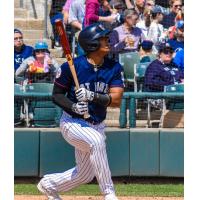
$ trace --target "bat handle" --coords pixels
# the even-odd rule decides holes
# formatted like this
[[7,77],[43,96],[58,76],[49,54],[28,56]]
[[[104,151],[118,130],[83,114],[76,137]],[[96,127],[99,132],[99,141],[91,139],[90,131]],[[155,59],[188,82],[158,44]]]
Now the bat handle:
[[90,116],[90,114],[88,112],[84,114],[84,119],[88,119]]

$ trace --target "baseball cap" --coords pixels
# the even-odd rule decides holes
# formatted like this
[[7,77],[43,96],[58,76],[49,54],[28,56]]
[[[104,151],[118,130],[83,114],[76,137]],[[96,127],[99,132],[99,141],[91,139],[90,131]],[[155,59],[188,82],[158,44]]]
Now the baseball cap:
[[153,42],[150,40],[144,40],[141,44],[143,50],[151,50],[153,45]]
[[177,29],[184,29],[184,21],[182,20],[178,20],[180,21],[177,21],[176,25],[175,25]]
[[157,6],[154,6],[151,12],[154,14],[155,14],[159,13],[164,14],[163,9],[159,6],[155,5]]
[[159,46],[159,53],[169,53],[167,52],[173,53],[174,51],[174,50],[170,45],[169,43],[161,43]]
[[14,31],[14,33],[18,33],[22,35],[22,33],[19,29],[15,28]]

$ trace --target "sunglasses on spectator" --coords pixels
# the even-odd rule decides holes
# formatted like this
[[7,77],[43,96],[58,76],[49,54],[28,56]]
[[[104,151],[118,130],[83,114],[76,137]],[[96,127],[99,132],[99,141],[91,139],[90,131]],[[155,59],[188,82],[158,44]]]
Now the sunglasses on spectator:
[[14,41],[18,41],[19,40],[20,41],[24,38],[22,37],[14,37]]
[[47,51],[44,49],[39,49],[34,51],[37,53],[45,53]]
[[182,7],[182,5],[174,5],[175,8]]

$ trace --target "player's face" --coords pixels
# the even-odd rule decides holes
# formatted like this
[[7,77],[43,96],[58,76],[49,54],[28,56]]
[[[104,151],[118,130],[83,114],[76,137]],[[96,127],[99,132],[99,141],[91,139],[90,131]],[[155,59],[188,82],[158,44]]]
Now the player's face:
[[100,48],[99,49],[100,51],[105,53],[105,54],[109,53],[110,49],[109,41],[109,37],[107,36],[108,37],[104,37],[100,38]]
[[23,45],[23,36],[19,33],[14,33],[14,46],[19,48],[20,47]]

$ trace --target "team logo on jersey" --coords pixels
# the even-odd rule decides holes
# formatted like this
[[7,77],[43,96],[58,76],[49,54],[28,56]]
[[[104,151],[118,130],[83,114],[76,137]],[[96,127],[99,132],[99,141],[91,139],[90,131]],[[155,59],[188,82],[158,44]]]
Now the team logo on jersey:
[[57,71],[56,76],[56,78],[59,78],[61,75],[61,69],[60,67]]

